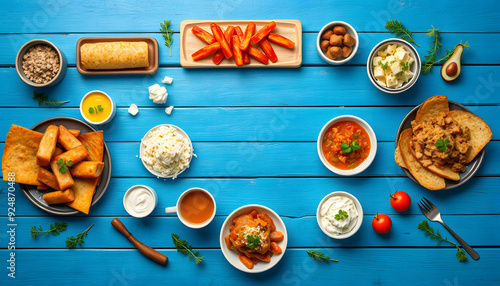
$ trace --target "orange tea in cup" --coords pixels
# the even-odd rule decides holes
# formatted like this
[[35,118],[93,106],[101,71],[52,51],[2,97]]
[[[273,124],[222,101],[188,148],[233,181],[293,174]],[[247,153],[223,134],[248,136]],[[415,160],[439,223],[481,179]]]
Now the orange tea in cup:
[[214,212],[214,202],[210,195],[206,192],[201,190],[194,190],[187,193],[182,199],[179,205],[180,214],[188,223],[193,224],[201,224],[208,221],[212,216]]

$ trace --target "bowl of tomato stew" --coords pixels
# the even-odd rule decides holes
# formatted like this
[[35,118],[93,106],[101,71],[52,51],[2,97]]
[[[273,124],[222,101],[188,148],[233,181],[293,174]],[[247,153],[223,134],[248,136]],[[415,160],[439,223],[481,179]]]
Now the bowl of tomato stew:
[[376,136],[369,124],[362,119],[358,117],[350,115],[343,115],[332,119],[323,127],[318,137],[317,143],[318,155],[323,164],[331,171],[337,174],[347,176],[358,174],[369,167],[375,157],[377,149],[377,141]]

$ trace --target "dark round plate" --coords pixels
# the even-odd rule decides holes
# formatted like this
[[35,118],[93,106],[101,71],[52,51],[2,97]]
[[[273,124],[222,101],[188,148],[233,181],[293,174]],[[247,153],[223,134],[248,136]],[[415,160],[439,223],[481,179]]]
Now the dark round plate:
[[[456,181],[445,179],[446,183],[444,190],[451,189],[461,186],[471,178],[472,178],[479,168],[483,160],[485,151],[484,148],[478,154],[466,167],[464,172],[460,173],[460,180]],[[400,125],[397,131],[395,142],[395,148],[397,146],[401,132],[406,129],[411,127],[411,123],[415,118],[417,112],[421,105],[421,104],[414,108],[405,116]],[[449,101],[449,110],[460,110],[470,112],[470,110],[463,105],[453,101]],[[405,174],[412,180],[417,183],[418,183],[408,170],[404,168],[402,168]]]
[[[72,215],[80,212],[64,204],[49,205],[44,201],[42,197],[47,191],[41,191],[37,190],[36,186],[19,184],[23,192],[32,203],[43,210],[53,214],[62,215]],[[82,134],[84,133],[97,131],[92,126],[80,120],[69,117],[54,117],[40,122],[32,127],[31,130],[37,131],[43,133],[49,125],[63,125],[68,129],[73,129],[80,130]],[[105,192],[111,178],[111,159],[108,147],[104,141],[104,147],[103,162],[105,163],[100,184],[96,189],[92,201],[92,205],[98,202]]]

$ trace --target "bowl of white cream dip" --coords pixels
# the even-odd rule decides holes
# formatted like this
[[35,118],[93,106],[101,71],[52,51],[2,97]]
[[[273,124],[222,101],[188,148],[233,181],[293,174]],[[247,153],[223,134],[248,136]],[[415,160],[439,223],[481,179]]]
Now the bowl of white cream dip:
[[318,224],[323,232],[330,237],[337,239],[345,239],[355,234],[359,229],[363,220],[363,211],[360,203],[354,196],[349,193],[341,191],[333,192],[324,197],[318,206],[316,215]]
[[154,210],[157,205],[158,199],[156,192],[151,188],[147,186],[141,185],[136,185],[129,188],[125,194],[123,200],[123,204],[126,211],[132,216],[138,218],[142,218],[148,216]]

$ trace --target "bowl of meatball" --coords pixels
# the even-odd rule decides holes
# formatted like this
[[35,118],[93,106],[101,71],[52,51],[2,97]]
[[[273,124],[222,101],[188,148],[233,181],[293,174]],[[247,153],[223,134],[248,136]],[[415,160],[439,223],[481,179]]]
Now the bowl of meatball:
[[341,65],[351,60],[356,53],[359,45],[359,39],[356,31],[352,26],[345,22],[341,21],[334,21],[325,25],[318,34],[317,39],[317,51],[320,57],[327,63],[333,65]]
[[27,84],[34,87],[46,87],[53,86],[60,82],[65,76],[67,65],[66,59],[64,55],[54,44],[49,41],[41,39],[34,39],[24,44],[18,52],[16,59],[16,71],[20,78]]

